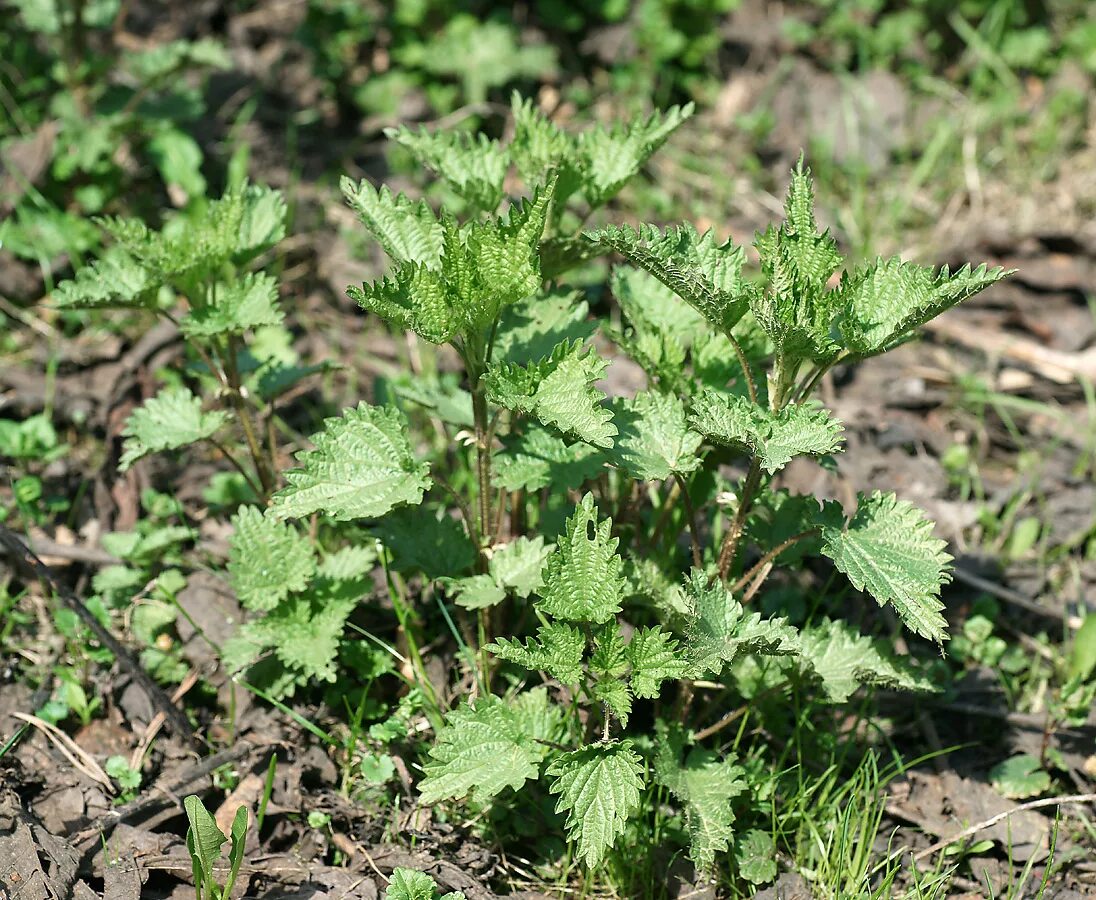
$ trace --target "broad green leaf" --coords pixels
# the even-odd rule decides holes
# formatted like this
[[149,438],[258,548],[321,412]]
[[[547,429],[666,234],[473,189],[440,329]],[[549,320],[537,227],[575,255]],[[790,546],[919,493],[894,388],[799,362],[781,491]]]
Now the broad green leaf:
[[565,436],[572,436],[599,447],[611,447],[616,433],[611,411],[602,403],[604,395],[593,386],[604,375],[608,362],[590,349],[583,351],[580,342],[559,344],[550,356],[525,366],[503,363],[489,367],[486,382],[488,397],[492,402],[509,409],[534,416],[542,422],[555,428]]
[[419,785],[421,802],[428,804],[468,796],[478,803],[484,803],[507,787],[518,791],[527,780],[537,778],[540,764],[551,749],[544,741],[558,739],[563,719],[563,709],[549,704],[546,691],[541,688],[527,694],[524,708],[519,709],[494,696],[481,696],[473,704],[467,703],[446,715],[446,724],[430,753],[431,760],[424,767],[427,776]]
[[186,388],[166,388],[130,415],[123,432],[125,439],[119,469],[125,472],[138,460],[150,453],[178,449],[212,437],[228,420],[228,414],[222,411],[202,411],[202,401]]
[[684,344],[691,343],[693,339],[702,333],[710,332],[710,327],[703,315],[692,307],[682,304],[681,299],[672,289],[655,277],[642,269],[627,264],[613,267],[610,279],[610,287],[628,321],[639,331],[646,332],[675,333],[682,337]]
[[763,469],[771,474],[782,468],[796,456],[803,454],[822,456],[835,452],[841,445],[842,425],[820,404],[812,400],[798,405],[792,404],[775,413],[739,395],[731,395],[705,387],[694,399],[689,424],[716,443],[744,448],[757,456]]
[[580,187],[580,163],[576,138],[561,129],[542,114],[531,99],[524,99],[515,91],[511,96],[511,110],[514,122],[514,136],[508,148],[518,172],[526,183],[534,183],[546,177],[549,172],[555,171],[560,178],[559,199],[562,203]]
[[846,274],[837,290],[837,303],[841,311],[839,325],[845,345],[859,356],[868,356],[888,350],[909,333],[941,313],[985,289],[1012,273],[1000,267],[992,268],[982,265],[975,269],[965,266],[952,274],[946,266],[936,269],[905,262],[896,257],[886,260],[878,259],[873,263]]
[[638,231],[628,226],[609,226],[587,233],[587,238],[597,244],[621,254],[633,264],[657,279],[705,317],[718,330],[728,334],[748,308],[752,288],[742,279],[741,272],[745,257],[744,250],[728,242],[718,245],[710,231],[701,236],[689,224],[662,230],[645,224]]
[[1096,614],[1089,612],[1082,621],[1081,625],[1074,636],[1069,658],[1069,677],[1083,682],[1088,680],[1096,669]]
[[549,791],[560,796],[555,811],[567,813],[566,828],[569,836],[576,844],[577,855],[591,868],[597,866],[625,828],[628,819],[638,808],[642,783],[643,764],[629,741],[593,744],[560,756],[547,768],[547,774],[554,779]]
[[336,659],[347,619],[358,603],[373,586],[362,578],[355,581],[317,585],[306,595],[295,595],[284,601],[262,619],[249,622],[241,631],[248,639],[262,647],[271,647],[282,664],[299,673],[303,680],[314,679],[334,682],[337,676]]
[[684,807],[686,824],[690,840],[690,857],[701,872],[711,873],[718,854],[726,853],[734,836],[733,825],[736,817],[729,802],[748,790],[745,769],[736,764],[733,756],[721,757],[713,751],[697,748],[690,749],[684,761],[680,762],[680,750],[674,741],[660,740],[655,765],[656,777]]
[[617,678],[623,676],[627,671],[629,662],[621,630],[615,621],[607,621],[593,635],[593,651],[590,657],[590,669],[600,675]]
[[147,306],[155,297],[155,290],[158,286],[143,266],[127,253],[119,248],[111,248],[98,259],[77,270],[73,278],[60,283],[53,292],[53,300],[58,307],[72,307],[95,308],[120,306],[125,307]]
[[608,711],[619,721],[622,728],[627,728],[632,708],[633,696],[628,684],[623,680],[610,676],[599,676],[593,686],[593,696],[607,707]]
[[631,667],[630,686],[636,697],[646,699],[657,699],[663,681],[680,679],[687,672],[686,652],[669,633],[656,626],[637,629],[626,649],[626,656]]
[[437,900],[438,890],[436,882],[428,875],[418,871],[405,868],[396,868],[392,871],[385,895],[386,900]]
[[1006,798],[1013,800],[1023,800],[1041,795],[1049,791],[1051,786],[1051,777],[1042,767],[1039,759],[1029,754],[1019,754],[1003,761],[994,766],[989,773],[993,787]]
[[536,491],[549,486],[561,491],[580,487],[585,482],[596,477],[604,468],[605,458],[602,451],[583,442],[569,443],[539,424],[530,423],[521,435],[504,440],[504,447],[494,455],[493,481],[496,486],[511,491],[523,490]]
[[823,553],[834,561],[837,568],[846,574],[855,589],[868,592],[881,606],[890,602],[908,628],[922,636],[941,643],[947,639],[947,624],[940,612],[944,607],[939,597],[941,586],[949,581],[948,565],[951,558],[945,551],[945,543],[932,535],[932,524],[917,508],[895,496],[876,491],[869,498],[861,495],[856,513],[844,527],[828,519],[822,525]]
[[434,270],[440,267],[443,245],[443,228],[425,201],[414,202],[402,194],[393,195],[386,185],[377,190],[364,178],[356,186],[352,180],[344,176],[339,184],[347,202],[393,261],[419,263]]
[[495,548],[489,562],[489,572],[499,586],[504,587],[518,597],[524,598],[539,590],[543,582],[543,568],[552,548],[546,544],[542,536],[538,535],[532,539],[521,535],[515,540],[500,547]]
[[205,807],[200,798],[195,795],[185,797],[184,806],[189,825],[186,837],[187,848],[191,857],[195,883],[205,883],[213,877],[213,867],[220,857],[220,848],[228,839],[219,828],[214,818]]
[[232,520],[234,531],[230,544],[228,568],[229,580],[243,606],[252,610],[270,610],[291,593],[302,591],[306,588],[314,570],[313,552],[308,540],[291,525],[276,520],[253,506],[242,506]]
[[457,575],[470,569],[475,563],[477,552],[461,520],[451,515],[445,507],[428,506],[397,509],[383,519],[376,529],[376,533],[393,555],[393,567],[398,571],[410,574],[421,571],[429,580]]
[[557,548],[548,561],[539,607],[545,613],[568,621],[601,623],[607,621],[619,612],[626,585],[622,572],[622,560],[616,552],[618,539],[611,537],[611,520],[598,521],[598,513],[592,494],[587,493],[568,520],[563,533],[559,536]]
[[189,337],[205,338],[223,334],[238,334],[264,326],[282,324],[284,315],[278,304],[278,289],[276,279],[264,273],[249,273],[234,281],[217,283],[206,291],[202,302],[193,306],[181,322],[181,330]]
[[480,210],[491,212],[497,208],[503,197],[505,176],[509,163],[509,155],[506,149],[484,135],[472,135],[466,132],[440,131],[432,134],[422,129],[401,128],[387,129],[385,134],[408,149],[418,161],[438,174],[464,199]]
[[726,587],[718,580],[711,584],[706,573],[694,568],[685,582],[682,600],[688,610],[685,646],[688,654],[691,671],[698,677],[706,673],[719,674],[725,666],[743,654],[782,656],[795,655],[800,651],[798,631],[782,617],[763,619],[759,613],[747,613]]
[[412,450],[403,415],[393,407],[374,407],[363,402],[340,417],[325,420],[323,430],[311,438],[316,449],[297,453],[298,467],[284,473],[288,486],[273,496],[271,510],[281,518],[300,518],[320,511],[338,521],[379,517],[398,505],[421,503],[423,491],[430,486],[427,464],[417,461]]
[[545,671],[564,684],[575,685],[582,679],[582,659],[586,644],[585,636],[578,628],[562,623],[551,623],[540,626],[535,637],[529,639],[523,644],[516,640],[498,638],[484,649],[502,659],[518,664],[532,671]]
[[442,583],[447,587],[456,605],[471,610],[489,608],[505,600],[506,592],[490,574],[478,574],[461,578],[450,578],[442,579]]
[[633,398],[613,402],[613,421],[618,433],[613,446],[606,454],[610,461],[638,480],[659,481],[676,474],[686,474],[698,468],[701,461],[697,453],[702,437],[687,425],[684,404],[678,397],[653,391],[642,391]]
[[777,875],[776,849],[771,834],[757,829],[750,829],[737,838],[734,847],[734,854],[739,873],[743,878],[752,884],[759,885],[773,881]]
[[800,632],[800,655],[805,671],[820,679],[825,696],[833,703],[845,703],[861,685],[874,685],[904,691],[934,691],[932,682],[921,675],[906,662],[896,657],[883,642],[857,633],[841,622],[831,621],[820,627]]
[[501,313],[494,344],[493,361],[524,365],[548,356],[561,342],[587,341],[593,334],[597,325],[588,319],[588,305],[577,291],[557,289],[544,293],[536,293],[512,305],[505,307]]

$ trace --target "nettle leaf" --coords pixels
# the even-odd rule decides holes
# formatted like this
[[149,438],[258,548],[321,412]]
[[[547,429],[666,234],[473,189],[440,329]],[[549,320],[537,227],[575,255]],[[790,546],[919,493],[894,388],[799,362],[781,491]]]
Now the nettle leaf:
[[492,607],[503,601],[507,593],[490,574],[484,573],[462,578],[441,578],[442,584],[446,586],[456,605],[466,609],[482,609]]
[[624,641],[620,629],[615,621],[610,621],[601,626],[593,636],[593,651],[590,657],[590,669],[600,675],[616,678],[623,676],[628,668],[628,658]]
[[400,262],[416,262],[433,269],[439,268],[443,249],[443,228],[425,201],[414,202],[402,194],[393,194],[386,185],[377,190],[364,178],[357,185],[345,175],[340,183],[344,198],[391,259]]
[[471,568],[475,563],[477,551],[461,521],[451,516],[445,508],[431,505],[426,507],[400,508],[385,517],[376,529],[376,533],[386,547],[393,553],[393,568],[405,573],[421,571],[429,580],[458,574]]
[[312,548],[308,540],[292,526],[274,519],[253,506],[242,506],[232,519],[234,531],[231,539],[228,567],[229,580],[242,604],[250,610],[270,610],[291,593],[306,589],[315,567]]
[[652,225],[642,225],[638,231],[630,226],[609,226],[585,233],[588,239],[623,256],[636,266],[657,279],[700,313],[721,332],[728,333],[748,309],[753,290],[742,278],[741,272],[745,257],[743,248],[734,246],[730,241],[718,245],[710,231],[700,236],[691,225],[675,226],[662,231]]
[[842,441],[842,425],[819,403],[812,401],[797,405],[792,404],[775,413],[743,396],[731,395],[705,387],[694,399],[689,423],[711,440],[724,445],[742,447],[756,455],[765,471],[771,474],[782,468],[794,457],[803,454],[819,456],[830,454],[838,450]]
[[101,257],[78,269],[73,278],[59,283],[52,294],[55,304],[62,308],[69,307],[90,308],[147,306],[154,300],[158,285],[143,266],[130,255],[119,248],[110,248]]
[[778,873],[775,844],[770,834],[758,829],[751,829],[742,834],[735,842],[734,851],[735,859],[740,876],[752,884],[760,885],[773,881]]
[[238,279],[227,283],[221,282],[207,289],[204,301],[193,307],[179,325],[187,337],[210,337],[223,334],[238,334],[264,326],[280,325],[285,317],[278,304],[279,295],[276,278],[264,273],[247,273]]
[[536,293],[503,309],[499,319],[492,360],[524,365],[548,356],[559,343],[589,340],[596,328],[596,324],[588,319],[589,306],[578,291],[555,289],[545,293]]
[[165,388],[130,415],[123,432],[125,439],[119,469],[124,472],[135,462],[150,453],[178,449],[212,437],[229,419],[225,411],[202,411],[202,401],[186,388]]
[[703,333],[710,333],[710,328],[704,316],[692,307],[681,303],[681,298],[666,284],[642,269],[627,265],[613,266],[610,278],[610,288],[628,321],[640,332],[674,333],[681,336],[689,343]]
[[733,825],[736,817],[729,802],[748,790],[745,769],[736,764],[734,756],[722,758],[713,751],[697,748],[691,749],[682,763],[677,742],[666,740],[660,742],[655,764],[656,777],[684,807],[686,824],[690,840],[690,857],[701,872],[708,873],[713,869],[717,854],[726,853],[734,836]]
[[515,91],[511,96],[511,109],[514,122],[514,136],[509,145],[509,150],[518,172],[526,183],[540,181],[551,171],[557,172],[560,178],[559,196],[561,201],[571,196],[580,186],[578,150],[576,138],[558,127],[539,110],[531,99],[524,99]]
[[684,650],[670,634],[656,626],[637,629],[625,651],[631,669],[630,686],[636,697],[646,699],[657,699],[663,681],[677,679],[684,676],[688,668]]
[[297,453],[298,467],[284,473],[288,486],[273,496],[271,508],[275,515],[284,518],[300,518],[320,511],[338,521],[382,516],[396,506],[421,503],[423,492],[432,484],[428,478],[429,464],[417,461],[412,450],[404,417],[396,408],[371,406],[363,402],[340,417],[325,419],[324,430],[311,437],[316,449]]
[[636,479],[660,481],[674,474],[686,474],[697,469],[701,462],[697,452],[703,438],[687,425],[684,402],[677,396],[644,390],[631,399],[621,399],[613,402],[613,422],[618,432],[613,447],[606,452],[609,460]]
[[497,208],[504,194],[504,179],[510,162],[508,151],[498,143],[481,134],[473,135],[466,132],[444,131],[430,133],[423,129],[413,130],[406,127],[386,129],[385,134],[408,149],[419,163],[431,169],[447,182],[455,192],[478,209],[489,212]]
[[887,351],[912,331],[948,309],[976,294],[1012,273],[1000,267],[990,268],[983,264],[974,270],[968,265],[953,273],[945,266],[938,269],[905,262],[896,257],[887,260],[877,259],[874,263],[845,274],[837,291],[842,316],[839,326],[846,347],[863,357]]
[[427,777],[419,784],[421,802],[427,804],[470,796],[476,803],[485,803],[508,786],[517,791],[529,779],[537,779],[540,765],[549,752],[549,745],[562,737],[564,710],[550,703],[545,688],[539,688],[522,695],[521,702],[509,703],[495,696],[483,696],[452,711],[446,717],[446,724],[430,753],[431,760],[423,767]]
[[583,442],[570,444],[539,424],[530,423],[521,435],[505,439],[503,448],[494,455],[493,481],[495,486],[512,491],[522,490],[535,491],[551,485],[560,491],[577,488],[587,481],[598,476],[604,467],[605,459],[602,451]]
[[532,671],[545,671],[564,684],[576,685],[582,678],[582,660],[587,641],[584,635],[577,627],[558,622],[540,626],[535,637],[529,639],[523,644],[516,640],[499,638],[484,649],[502,659],[518,664]]
[[590,745],[558,757],[547,769],[547,774],[555,778],[549,791],[560,795],[555,811],[567,813],[566,827],[570,839],[576,843],[577,856],[592,868],[599,863],[625,828],[627,821],[638,808],[642,783],[643,764],[630,743],[617,741]]
[[664,112],[656,112],[646,118],[624,123],[615,123],[609,127],[598,126],[577,136],[577,146],[582,193],[591,207],[601,206],[618,193],[622,187],[638,173],[654,153],[663,145],[673,132],[693,114],[694,106],[690,103],[682,107],[672,107]]
[[932,535],[933,525],[919,509],[895,496],[877,491],[869,497],[860,496],[856,515],[845,525],[835,523],[832,516],[826,517],[821,527],[823,541],[822,550],[849,579],[855,589],[868,592],[881,606],[890,602],[908,628],[920,635],[940,643],[947,639],[947,624],[940,612],[944,607],[938,596],[942,585],[950,581],[948,568],[951,558],[945,551],[946,543]]
[[896,657],[883,642],[855,632],[842,622],[831,621],[818,628],[810,629],[800,633],[800,657],[805,671],[818,678],[828,699],[836,703],[844,703],[862,685],[875,685],[898,690],[913,691],[931,691],[935,689],[931,681],[913,669],[909,663]]
[[788,624],[785,617],[763,619],[759,613],[746,613],[742,606],[718,579],[710,585],[707,574],[694,568],[685,582],[682,601],[688,610],[685,647],[689,658],[690,670],[698,676],[708,673],[719,674],[725,666],[743,654],[782,656],[796,655],[799,651],[798,631]]
[[549,357],[525,366],[504,363],[490,366],[486,379],[488,399],[500,406],[534,416],[542,422],[557,429],[565,436],[573,436],[599,447],[611,447],[617,430],[612,423],[612,412],[603,404],[604,394],[593,385],[604,376],[608,362],[591,349],[583,350],[581,342],[559,344]]
[[511,592],[517,597],[524,598],[539,590],[543,582],[543,571],[545,563],[552,550],[551,546],[546,544],[544,538],[539,535],[533,538],[520,536],[513,541],[501,547],[494,549],[489,562],[489,572],[498,584]]
[[602,703],[615,718],[619,720],[622,728],[627,728],[633,702],[633,695],[627,683],[617,678],[610,676],[599,676],[593,686],[593,696]]
[[559,536],[557,548],[548,560],[544,585],[537,605],[545,613],[568,621],[602,623],[618,614],[627,583],[622,574],[623,563],[616,551],[619,539],[611,537],[611,519],[598,522],[598,511],[592,494],[587,492],[567,522],[563,533]]
[[394,868],[384,896],[386,900],[466,900],[466,895],[460,891],[449,892],[442,895],[434,879],[425,873],[405,868]]

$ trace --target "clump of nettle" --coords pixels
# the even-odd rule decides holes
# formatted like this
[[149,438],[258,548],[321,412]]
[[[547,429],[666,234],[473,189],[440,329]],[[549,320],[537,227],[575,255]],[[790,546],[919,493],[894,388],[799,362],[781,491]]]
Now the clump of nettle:
[[[577,856],[591,867],[602,863],[652,787],[683,817],[692,860],[706,873],[737,843],[734,800],[749,789],[743,766],[708,740],[723,712],[696,698],[721,686],[747,698],[805,683],[821,701],[843,703],[863,684],[915,691],[932,687],[917,666],[842,619],[818,618],[798,629],[765,598],[775,568],[829,565],[914,633],[939,644],[948,637],[939,594],[950,560],[923,513],[891,493],[862,494],[853,510],[779,487],[779,471],[799,456],[830,465],[842,446],[842,425],[812,394],[828,370],[888,351],[935,316],[1004,277],[1002,269],[934,269],[890,258],[847,271],[833,237],[815,224],[811,176],[801,163],[791,174],[783,221],[756,236],[760,272],[750,271],[746,250],[689,226],[582,229],[590,214],[614,197],[691,112],[686,108],[573,136],[516,97],[513,138],[507,144],[458,132],[394,131],[391,136],[440,178],[460,217],[367,183],[342,182],[347,201],[392,261],[386,277],[348,291],[363,308],[428,345],[448,345],[457,373],[422,363],[413,377],[388,379],[383,406],[364,402],[326,421],[278,482],[275,398],[311,370],[291,355],[273,280],[246,267],[281,234],[284,205],[263,188],[238,186],[193,219],[153,232],[134,222],[107,222],[116,248],[59,293],[64,303],[140,303],[177,319],[196,356],[185,378],[150,400],[128,421],[123,467],[147,453],[205,440],[231,461],[256,499],[238,510],[228,575],[252,617],[225,649],[226,662],[280,697],[313,678],[332,681],[359,640],[346,629],[347,620],[373,588],[372,570],[380,563],[406,635],[437,601],[461,649],[451,681],[467,695],[431,716],[436,732],[419,787],[422,804],[462,800],[480,811],[543,779]],[[646,388],[610,401],[599,388],[611,357],[630,357],[646,374]],[[620,314],[612,324],[590,314],[601,270],[590,261],[607,255],[619,260],[608,281]],[[436,698],[414,643],[410,660],[426,696]],[[522,201],[505,201],[513,169],[527,187]]]

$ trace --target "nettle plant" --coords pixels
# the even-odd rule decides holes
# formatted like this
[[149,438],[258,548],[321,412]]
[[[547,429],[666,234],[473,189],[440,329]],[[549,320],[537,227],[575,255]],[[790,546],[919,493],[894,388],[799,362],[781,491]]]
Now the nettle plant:
[[[843,703],[863,685],[929,691],[933,684],[913,662],[840,618],[815,618],[797,628],[781,607],[801,585],[773,574],[812,566],[841,573],[917,635],[940,644],[948,637],[939,594],[950,559],[922,512],[891,494],[870,493],[852,510],[780,487],[778,473],[800,455],[831,465],[842,444],[842,426],[812,395],[828,371],[886,351],[908,339],[921,324],[1004,277],[1002,269],[933,269],[892,258],[845,272],[834,238],[815,224],[811,176],[801,163],[792,173],[783,220],[756,237],[760,271],[748,268],[746,250],[690,227],[608,227],[583,232],[588,217],[620,191],[691,112],[686,108],[573,136],[515,97],[513,137],[508,144],[458,132],[392,131],[392,135],[460,198],[461,219],[380,187],[343,180],[347,200],[392,262],[386,277],[348,291],[362,307],[419,339],[415,375],[378,384],[388,402],[358,405],[325,423],[280,482],[257,453],[236,461],[260,502],[237,511],[229,577],[253,617],[226,651],[231,667],[266,667],[267,688],[282,695],[315,678],[333,682],[348,652],[345,623],[372,587],[371,571],[378,558],[436,740],[423,767],[421,802],[462,801],[478,811],[523,801],[543,780],[580,860],[601,864],[653,791],[680,811],[696,868],[710,874],[734,843],[741,877],[769,878],[741,862],[764,850],[766,834],[734,831],[735,817],[751,800],[746,766],[708,739],[730,719],[701,696],[773,697],[802,685],[827,702]],[[170,283],[192,302],[188,316],[235,323],[211,338],[184,327],[205,366],[194,374],[215,388],[207,404],[187,394],[188,440],[208,439],[239,410],[242,333],[251,331],[251,353],[265,319],[240,328],[245,291],[212,290],[225,269],[240,284],[235,250],[198,282]],[[420,657],[429,598],[437,602],[460,650],[452,684],[465,699],[445,712]],[[129,421],[126,458],[181,445],[180,414],[143,429],[157,396]],[[609,399],[602,390],[613,345],[646,373],[645,389]],[[623,259],[608,279],[621,316],[610,323],[590,315],[600,270],[589,261],[611,254]],[[148,270],[147,234],[131,226],[112,228],[129,260]],[[527,188],[500,215],[515,169]],[[81,279],[84,303],[110,277]],[[819,590],[818,606],[832,612],[840,592]],[[585,288],[567,287],[568,272]]]

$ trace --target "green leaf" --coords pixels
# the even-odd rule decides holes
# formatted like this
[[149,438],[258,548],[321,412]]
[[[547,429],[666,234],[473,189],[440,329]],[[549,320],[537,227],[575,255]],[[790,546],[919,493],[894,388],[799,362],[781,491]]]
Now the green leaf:
[[745,257],[743,248],[734,246],[730,241],[718,245],[710,231],[700,236],[690,224],[661,230],[651,225],[643,225],[638,231],[628,226],[608,226],[585,234],[588,239],[605,248],[619,253],[636,266],[658,280],[700,313],[720,332],[729,333],[748,308],[752,289],[742,278],[741,272]]
[[539,627],[535,638],[527,639],[524,645],[518,641],[500,637],[484,649],[502,659],[518,664],[531,671],[545,671],[562,683],[572,685],[577,684],[582,678],[582,659],[586,644],[585,636],[578,628],[562,623],[551,623]]
[[408,149],[419,163],[431,169],[446,181],[461,197],[480,210],[491,212],[497,208],[503,197],[505,176],[509,163],[509,154],[501,145],[481,134],[473,135],[466,132],[440,131],[432,134],[421,128],[417,130],[403,127],[386,129],[385,134]]
[[195,882],[208,884],[213,876],[213,867],[220,857],[220,848],[228,839],[219,829],[214,818],[205,807],[200,798],[194,794],[184,798],[184,807],[189,825],[186,837],[187,848],[191,857]]
[[618,719],[622,728],[627,728],[633,701],[633,695],[627,683],[617,678],[610,676],[600,676],[593,685],[593,696],[605,705],[610,713]]
[[550,355],[554,348],[563,342],[587,341],[593,334],[597,325],[587,319],[589,308],[578,291],[555,289],[544,293],[537,293],[504,308],[500,316],[494,344],[493,361],[524,365]]
[[423,491],[430,486],[428,464],[418,462],[413,454],[404,418],[395,407],[374,407],[363,402],[356,408],[347,410],[342,417],[325,419],[324,430],[311,437],[316,449],[297,453],[298,467],[284,473],[288,486],[272,497],[271,511],[281,518],[299,518],[321,512],[339,521],[379,517],[398,505],[421,503]]
[[697,453],[702,437],[688,426],[683,402],[678,397],[653,391],[642,391],[631,399],[621,399],[613,403],[613,420],[617,433],[613,447],[606,452],[609,460],[637,480],[660,481],[674,474],[687,474],[701,466]]
[[577,140],[545,117],[535,105],[532,99],[523,99],[516,91],[511,94],[511,110],[514,122],[514,136],[509,146],[509,150],[519,174],[527,184],[542,180],[551,171],[556,171],[560,178],[560,200],[566,200],[580,185],[580,179]]
[[914,691],[931,691],[935,689],[931,681],[921,675],[904,660],[897,658],[883,642],[855,632],[842,622],[831,621],[822,626],[800,632],[800,655],[805,670],[820,680],[826,697],[833,703],[845,703],[861,685],[875,685],[897,690]]
[[792,404],[775,413],[741,396],[728,394],[705,387],[694,399],[688,423],[714,442],[743,448],[757,456],[763,469],[771,474],[782,468],[796,456],[803,454],[822,456],[836,452],[841,444],[842,425],[819,403],[810,401],[798,405]]
[[596,866],[623,832],[628,819],[638,808],[642,783],[643,764],[629,741],[590,745],[558,757],[547,769],[547,774],[555,778],[549,791],[560,795],[555,811],[567,813],[566,827],[570,838],[575,842],[577,855],[591,867]]
[[223,334],[239,334],[263,326],[280,325],[285,317],[277,302],[279,298],[277,283],[273,277],[264,273],[249,273],[234,281],[216,284],[206,291],[204,301],[192,307],[180,324],[184,334],[193,338],[205,338]]
[[637,629],[625,651],[631,668],[630,681],[631,688],[636,697],[643,699],[657,699],[663,681],[679,679],[685,675],[687,668],[684,651],[670,634],[657,626]]
[[494,455],[493,481],[496,486],[511,491],[523,490],[536,491],[550,485],[561,491],[580,487],[583,483],[598,476],[604,467],[605,459],[602,451],[583,442],[570,444],[547,429],[535,423],[531,423],[522,434],[505,440],[503,449]]
[[905,262],[896,257],[885,261],[878,257],[874,263],[845,274],[839,287],[837,303],[842,311],[839,327],[846,346],[860,356],[869,356],[889,350],[909,333],[948,309],[976,294],[1012,273],[1000,267],[992,268],[982,265],[972,270],[969,265],[953,273],[946,266],[936,269]]
[[422,572],[430,580],[448,576],[453,576],[470,569],[475,563],[477,551],[461,521],[450,515],[446,508],[430,506],[398,509],[386,516],[375,531],[386,547],[393,553],[393,567],[404,573]]
[[601,626],[594,635],[594,648],[590,658],[590,669],[597,674],[616,678],[624,675],[628,668],[628,657],[620,628],[615,621],[610,621]]
[[518,791],[527,780],[537,778],[540,764],[551,749],[544,741],[558,740],[563,722],[563,710],[550,704],[543,687],[523,695],[524,704],[510,704],[495,696],[483,696],[452,711],[446,717],[446,724],[430,753],[431,760],[424,767],[427,776],[419,785],[421,802],[428,804],[468,796],[478,803],[484,803],[507,787]]
[[604,375],[608,362],[590,349],[583,351],[580,341],[559,344],[550,356],[524,367],[505,363],[490,366],[487,374],[486,383],[488,397],[492,402],[509,409],[534,416],[542,422],[557,429],[565,436],[573,436],[599,447],[611,447],[616,433],[611,411],[603,405],[604,395],[593,386]]
[[111,248],[98,259],[79,269],[72,279],[61,282],[53,292],[53,300],[58,307],[98,308],[119,306],[135,307],[148,305],[155,296],[156,284],[144,267],[131,256],[119,248]]
[[313,553],[309,541],[292,526],[276,520],[253,506],[242,506],[232,520],[234,531],[231,540],[228,567],[229,580],[241,603],[250,610],[270,610],[291,593],[306,589],[314,570]]
[[222,892],[222,898],[228,898],[232,896],[232,890],[238,876],[245,852],[246,837],[249,818],[247,807],[239,806],[234,817],[230,830],[231,844],[229,853],[230,871]]
[[799,635],[795,628],[787,624],[787,618],[778,617],[765,620],[756,612],[747,614],[741,605],[718,579],[711,585],[705,572],[694,568],[685,582],[682,601],[687,609],[686,646],[691,670],[698,676],[708,672],[719,674],[725,665],[746,653],[777,656],[797,655],[799,651]]
[[598,521],[598,513],[592,494],[587,493],[568,520],[553,555],[548,560],[544,587],[537,605],[545,613],[568,621],[602,623],[619,613],[626,586],[622,573],[622,560],[616,552],[618,539],[611,537],[611,520]]
[[447,578],[441,580],[449,591],[456,605],[471,610],[489,608],[505,600],[506,592],[490,574],[479,574],[461,578]]
[[1029,754],[1019,754],[999,763],[990,770],[989,775],[994,788],[1005,797],[1012,800],[1021,800],[1039,796],[1049,791],[1051,784],[1051,777],[1042,767],[1040,760]]
[[489,562],[489,572],[499,586],[505,588],[517,597],[524,598],[539,590],[543,582],[543,568],[552,548],[546,545],[543,537],[539,535],[531,539],[522,535],[512,542],[494,549]]
[[726,853],[734,836],[733,825],[736,817],[729,802],[748,790],[745,769],[735,763],[735,756],[723,758],[713,751],[696,748],[690,750],[683,763],[679,761],[680,750],[673,741],[660,741],[655,764],[656,777],[685,808],[685,818],[690,840],[690,857],[702,873],[711,873],[718,855]]
[[200,146],[190,135],[176,128],[168,126],[159,129],[147,143],[147,152],[160,172],[165,184],[183,190],[187,201],[203,196],[206,191],[206,182],[201,172],[203,156]]
[[425,201],[414,202],[402,194],[393,195],[387,186],[382,186],[379,191],[363,178],[356,186],[352,180],[344,176],[339,184],[347,202],[389,256],[395,261],[419,263],[434,270],[440,267],[443,248],[443,228]]
[[880,605],[891,603],[907,627],[921,636],[940,642],[947,639],[946,622],[940,612],[944,607],[939,597],[941,586],[949,581],[948,565],[951,558],[945,551],[945,543],[932,535],[933,524],[915,506],[894,496],[877,491],[869,497],[860,496],[858,510],[844,528],[829,519],[822,524],[823,551],[848,578],[857,590],[867,591]]
[[166,388],[132,413],[127,421],[123,434],[125,438],[119,469],[124,472],[135,462],[150,453],[178,449],[211,437],[228,421],[228,414],[222,411],[203,412],[201,400],[185,388]]
[[418,871],[405,868],[396,868],[392,871],[385,895],[386,900],[436,900],[438,892],[437,883],[428,875]]
[[751,829],[743,834],[735,841],[734,854],[740,876],[752,884],[758,885],[770,882],[776,878],[778,871],[774,841],[769,833],[756,829]]
[[1083,682],[1088,680],[1096,669],[1096,615],[1090,612],[1086,615],[1074,636],[1069,656],[1069,677]]

